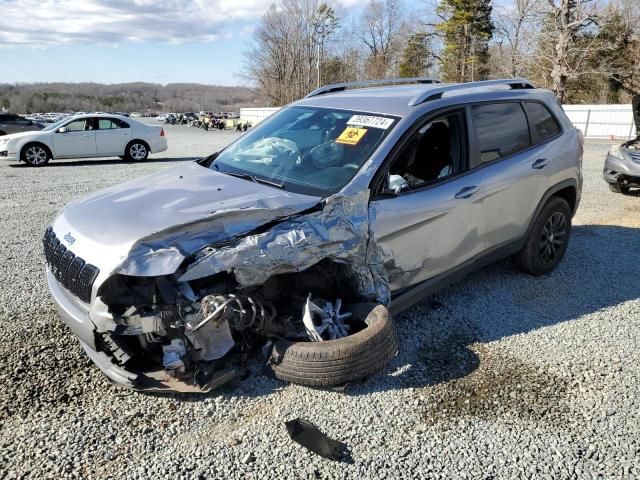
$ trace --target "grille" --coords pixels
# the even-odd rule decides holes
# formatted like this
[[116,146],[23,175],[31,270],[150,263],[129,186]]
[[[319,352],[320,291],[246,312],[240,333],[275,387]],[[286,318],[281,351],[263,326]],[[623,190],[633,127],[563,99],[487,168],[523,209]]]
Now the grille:
[[92,265],[86,263],[82,258],[75,256],[73,252],[65,247],[56,236],[51,227],[48,227],[43,238],[43,242],[45,257],[52,273],[61,284],[74,295],[86,303],[90,302],[93,284],[99,273],[99,269]]
[[632,160],[636,162],[640,163],[640,152],[632,152],[628,150],[628,153]]

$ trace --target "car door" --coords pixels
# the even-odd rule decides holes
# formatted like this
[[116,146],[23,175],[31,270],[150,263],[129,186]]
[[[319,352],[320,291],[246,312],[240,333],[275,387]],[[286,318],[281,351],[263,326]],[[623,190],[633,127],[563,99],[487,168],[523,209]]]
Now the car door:
[[475,200],[478,189],[477,173],[467,171],[469,145],[466,125],[467,121],[464,108],[444,113],[419,124],[398,153],[391,158],[382,172],[382,188],[377,186],[371,204],[371,222],[374,238],[383,251],[384,264],[388,274],[392,291],[396,291],[448,271],[470,259],[480,251],[479,237],[483,229],[483,219]]
[[94,126],[92,117],[73,120],[57,129],[53,135],[54,153],[56,158],[92,157],[96,155],[96,143]]
[[532,216],[544,192],[546,182],[540,178],[549,161],[552,153],[545,148],[532,147],[531,133],[523,105],[520,101],[504,101],[479,104],[470,106],[472,146],[470,169],[478,172],[478,184],[480,192],[477,196],[484,220],[484,230],[481,237],[481,241],[487,251],[504,246],[523,237],[529,225]]
[[118,119],[106,118],[97,118],[96,143],[97,155],[101,156],[110,155],[123,155],[126,144],[131,134],[131,129],[129,124]]

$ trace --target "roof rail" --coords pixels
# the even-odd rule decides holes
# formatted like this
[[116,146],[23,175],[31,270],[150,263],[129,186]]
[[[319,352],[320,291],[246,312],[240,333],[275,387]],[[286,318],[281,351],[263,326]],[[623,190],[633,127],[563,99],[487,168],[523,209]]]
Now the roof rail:
[[405,84],[425,84],[440,83],[440,80],[429,77],[413,77],[409,78],[400,78],[378,79],[330,84],[319,88],[309,93],[305,98],[308,98],[324,94],[347,90],[350,88],[361,88],[371,86]]
[[535,89],[535,87],[529,80],[518,78],[515,79],[489,80],[455,84],[447,84],[430,89],[417,95],[409,102],[409,106],[414,106],[433,100],[440,99],[445,92],[482,87],[507,86],[511,89]]

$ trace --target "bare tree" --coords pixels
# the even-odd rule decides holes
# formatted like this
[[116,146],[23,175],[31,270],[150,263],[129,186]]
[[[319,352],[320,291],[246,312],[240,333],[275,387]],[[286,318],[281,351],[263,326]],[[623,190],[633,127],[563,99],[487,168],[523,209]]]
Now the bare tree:
[[494,8],[496,30],[494,40],[501,54],[501,60],[506,60],[506,64],[498,61],[498,76],[509,76],[513,78],[524,76],[529,68],[532,52],[537,34],[536,26],[538,25],[540,6],[541,0],[515,0],[513,4],[504,4]]
[[555,39],[555,43],[551,58],[552,67],[550,74],[553,90],[560,102],[565,102],[566,98],[567,83],[570,79],[575,78],[582,72],[588,56],[592,54],[597,42],[597,29],[589,42],[578,42],[580,34],[590,27],[597,27],[595,9],[596,3],[591,0],[548,0],[548,14],[551,28],[549,32]]
[[393,63],[394,57],[400,50],[399,42],[403,25],[402,11],[398,0],[369,0],[360,18],[356,34],[368,52],[367,65],[367,72],[371,77],[386,78]]

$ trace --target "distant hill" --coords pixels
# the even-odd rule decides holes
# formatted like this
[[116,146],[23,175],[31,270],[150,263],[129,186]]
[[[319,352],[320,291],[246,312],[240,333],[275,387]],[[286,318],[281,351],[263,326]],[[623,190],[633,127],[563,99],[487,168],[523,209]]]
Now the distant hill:
[[91,83],[60,83],[0,84],[0,107],[19,113],[79,111],[106,111],[143,112],[148,110],[156,112],[185,111],[235,111],[242,107],[262,105],[256,93],[251,88],[181,83],[164,85],[140,82],[140,83],[107,84]]

